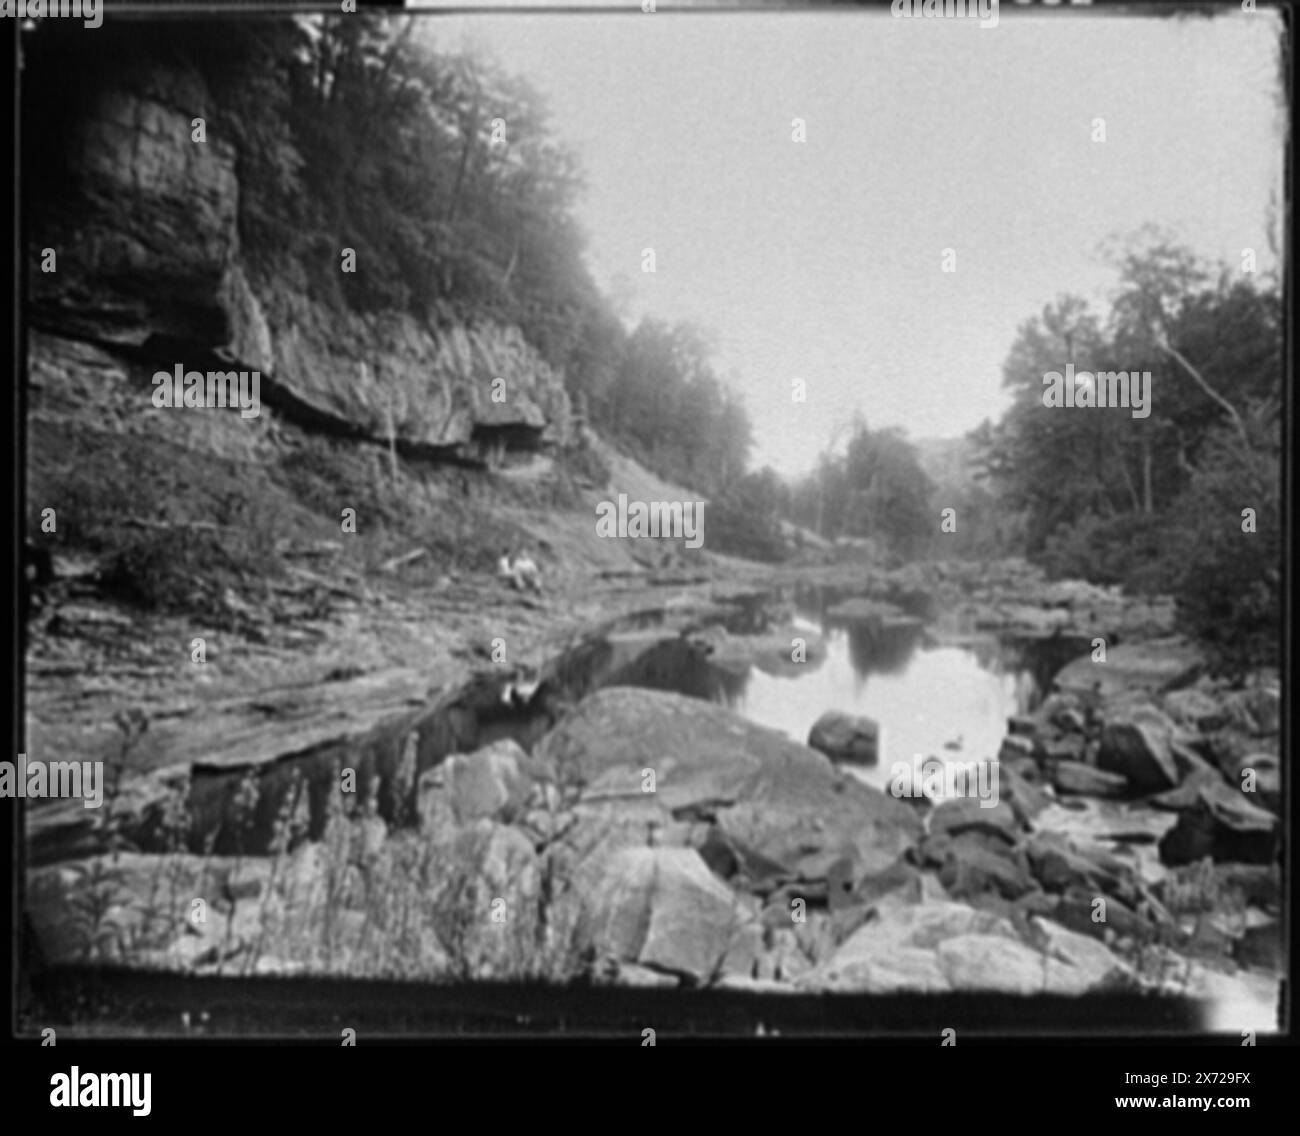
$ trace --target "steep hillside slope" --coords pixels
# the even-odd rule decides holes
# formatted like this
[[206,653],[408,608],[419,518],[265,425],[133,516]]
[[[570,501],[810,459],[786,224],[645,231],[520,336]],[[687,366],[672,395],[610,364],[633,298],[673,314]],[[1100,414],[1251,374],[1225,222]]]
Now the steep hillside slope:
[[[28,299],[30,376],[29,531],[39,533],[43,509],[56,509],[55,528],[39,535],[57,551],[94,554],[130,600],[179,610],[202,598],[219,609],[224,588],[276,572],[284,546],[354,534],[342,555],[368,569],[422,545],[432,552],[421,567],[434,580],[447,571],[490,569],[503,545],[540,541],[559,567],[625,569],[634,563],[623,545],[594,536],[594,503],[612,494],[688,498],[686,489],[664,485],[575,425],[563,380],[515,329],[487,321],[438,325],[395,311],[363,316],[329,302],[312,278],[332,273],[339,288],[349,288],[348,251],[318,245],[319,261],[251,265],[240,242],[240,158],[231,142],[196,129],[196,113],[214,114],[214,98],[191,68],[160,61],[76,85],[61,113],[64,125],[38,169],[30,216]],[[155,406],[154,374],[256,372],[261,405],[247,409]]]

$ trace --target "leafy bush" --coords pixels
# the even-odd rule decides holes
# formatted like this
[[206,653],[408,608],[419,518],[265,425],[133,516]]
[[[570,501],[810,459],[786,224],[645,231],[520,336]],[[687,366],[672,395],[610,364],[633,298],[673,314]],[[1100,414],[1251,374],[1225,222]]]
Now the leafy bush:
[[789,553],[782,532],[776,502],[766,490],[766,484],[759,475],[747,475],[706,505],[706,542],[710,550],[761,561],[773,562],[783,560]]
[[[1267,437],[1261,439],[1256,429],[1249,449],[1223,428],[1216,432],[1187,488],[1170,511],[1172,534],[1170,553],[1174,595],[1187,628],[1209,646],[1220,669],[1234,670],[1276,663],[1280,655],[1282,573],[1280,456]],[[1254,532],[1244,531],[1244,509],[1254,509]]]
[[1173,581],[1169,552],[1170,537],[1163,518],[1134,513],[1104,518],[1088,513],[1073,523],[1059,525],[1047,538],[1044,550],[1037,559],[1050,578],[1082,578],[1101,584],[1118,585],[1132,592],[1153,593],[1167,590]]

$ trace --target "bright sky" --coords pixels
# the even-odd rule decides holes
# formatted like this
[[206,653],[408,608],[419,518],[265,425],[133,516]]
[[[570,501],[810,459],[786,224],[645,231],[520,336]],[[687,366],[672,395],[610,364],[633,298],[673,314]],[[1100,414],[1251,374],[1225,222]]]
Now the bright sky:
[[[957,436],[1005,408],[1000,371],[1019,324],[1066,290],[1103,302],[1116,277],[1096,252],[1102,240],[1156,221],[1206,256],[1238,266],[1245,246],[1270,265],[1264,224],[1270,188],[1281,190],[1284,113],[1275,95],[1278,22],[1266,12],[1208,20],[1083,15],[1029,16],[1005,3],[997,28],[981,29],[975,20],[895,20],[886,8],[865,11],[684,14],[521,14],[430,19],[438,45],[485,49],[510,71],[524,74],[548,99],[554,131],[579,154],[589,184],[577,213],[590,236],[588,259],[597,280],[633,320],[644,314],[694,320],[718,334],[717,369],[742,391],[756,430],[751,464],[796,474],[811,467],[835,424],[860,409],[871,426],[904,425],[913,438]],[[806,404],[790,398],[795,377],[807,382]],[[656,273],[640,271],[644,248],[655,250]],[[807,142],[792,142],[793,119],[806,122]],[[956,273],[941,271],[946,248],[956,252]],[[1105,119],[1105,142],[1092,140],[1096,118]]]

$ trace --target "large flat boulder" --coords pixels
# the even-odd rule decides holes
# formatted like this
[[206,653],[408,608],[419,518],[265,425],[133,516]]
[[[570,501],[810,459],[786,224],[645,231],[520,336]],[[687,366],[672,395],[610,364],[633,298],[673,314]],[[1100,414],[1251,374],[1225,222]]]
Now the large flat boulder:
[[[603,799],[620,808],[658,809],[660,824],[692,819],[714,822],[737,848],[781,867],[791,878],[823,879],[832,864],[847,854],[861,873],[884,870],[921,835],[921,821],[908,805],[839,772],[828,758],[773,731],[750,723],[720,705],[656,691],[614,686],[588,697],[540,742],[534,757],[550,764],[562,776],[611,785],[611,775],[625,787],[603,794]],[[654,793],[641,791],[649,783],[644,771],[654,771]],[[595,793],[586,792],[584,803],[594,803]]]
[[1108,646],[1105,661],[1094,661],[1091,652],[1069,663],[1055,676],[1054,683],[1059,690],[1087,698],[1115,699],[1140,693],[1154,695],[1182,686],[1195,677],[1204,665],[1204,656],[1192,643],[1182,637],[1172,636],[1166,638]]

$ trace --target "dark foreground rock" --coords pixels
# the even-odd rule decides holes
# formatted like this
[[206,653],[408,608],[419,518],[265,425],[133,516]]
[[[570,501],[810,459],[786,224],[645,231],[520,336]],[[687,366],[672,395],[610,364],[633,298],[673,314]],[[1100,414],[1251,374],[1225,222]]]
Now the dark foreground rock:
[[1276,816],[1252,803],[1240,792],[1225,784],[1207,784],[1198,788],[1196,805],[1181,812],[1177,824],[1160,840],[1159,849],[1162,862],[1172,865],[1187,864],[1208,856],[1217,861],[1232,861],[1249,864],[1271,864],[1277,857],[1280,823]]
[[1180,779],[1178,767],[1173,755],[1174,725],[1169,718],[1153,706],[1141,705],[1110,715],[1102,732],[1097,766],[1103,771],[1123,776],[1134,790],[1140,793],[1161,792],[1177,785]]

